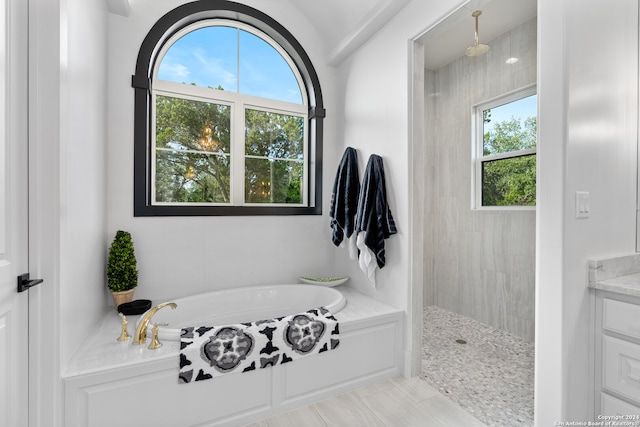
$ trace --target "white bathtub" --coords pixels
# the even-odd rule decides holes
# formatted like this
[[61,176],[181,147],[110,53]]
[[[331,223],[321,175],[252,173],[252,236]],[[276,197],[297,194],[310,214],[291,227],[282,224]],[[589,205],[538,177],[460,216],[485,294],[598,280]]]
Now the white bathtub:
[[[110,310],[99,325],[74,354],[63,376],[65,397],[64,422],[65,427],[132,427],[143,426],[166,427],[186,426],[213,427],[237,427],[398,375],[402,372],[402,328],[403,310],[346,288],[338,289],[299,284],[239,288],[202,294],[174,300],[179,306],[174,310],[167,306],[157,312],[152,321],[170,321],[171,327],[165,333],[177,335],[179,327],[210,322],[249,322],[303,311],[320,306],[329,307],[340,323],[340,346],[334,350],[265,369],[226,375],[206,381],[184,384],[178,382],[180,344],[178,340],[165,339],[162,348],[152,350],[147,346],[117,341],[121,320],[114,310]],[[133,332],[133,317],[128,331]]]
[[323,306],[333,314],[338,312],[346,305],[346,299],[340,292],[332,288],[313,285],[297,284],[299,285],[274,285],[243,287],[209,292],[172,300],[177,304],[177,308],[164,307],[155,314],[149,324],[148,334],[150,338],[153,323],[168,323],[167,327],[159,327],[159,340],[167,340],[176,341],[180,339],[180,330],[185,327],[194,326],[208,326],[232,324],[269,319],[294,314]]

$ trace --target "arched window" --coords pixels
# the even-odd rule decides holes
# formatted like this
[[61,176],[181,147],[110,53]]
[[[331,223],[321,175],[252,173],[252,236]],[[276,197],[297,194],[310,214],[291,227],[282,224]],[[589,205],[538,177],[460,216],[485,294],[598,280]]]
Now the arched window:
[[225,1],[192,2],[174,9],[156,23],[142,44],[132,82],[135,91],[134,216],[197,215],[284,215],[321,213],[322,123],[324,112],[318,78],[307,55],[293,36],[274,20],[253,8]]

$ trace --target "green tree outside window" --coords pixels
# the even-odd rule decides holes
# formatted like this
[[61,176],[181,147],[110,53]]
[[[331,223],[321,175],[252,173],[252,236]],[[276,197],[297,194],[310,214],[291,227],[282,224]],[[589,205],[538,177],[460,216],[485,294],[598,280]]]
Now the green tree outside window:
[[[482,155],[480,159],[481,175],[481,206],[536,206],[536,164],[537,118],[534,111],[527,117],[516,117],[504,118],[505,114],[513,110],[518,110],[517,104],[519,100],[496,107],[482,110],[483,133],[482,144]],[[535,95],[532,95],[532,100],[535,106]],[[496,116],[502,117],[499,121]]]

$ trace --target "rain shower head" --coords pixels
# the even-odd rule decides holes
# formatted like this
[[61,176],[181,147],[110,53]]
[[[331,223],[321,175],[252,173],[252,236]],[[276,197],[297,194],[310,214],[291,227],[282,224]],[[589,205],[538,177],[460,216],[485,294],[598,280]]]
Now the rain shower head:
[[482,44],[477,44],[477,45],[467,48],[465,55],[470,57],[479,56],[485,53],[489,50],[489,46]]
[[482,10],[477,10],[472,13],[472,15],[475,19],[475,45],[470,47],[466,49],[465,55],[470,57],[477,56],[481,55],[485,53],[489,50],[489,45],[479,44],[478,27],[478,17],[482,14]]

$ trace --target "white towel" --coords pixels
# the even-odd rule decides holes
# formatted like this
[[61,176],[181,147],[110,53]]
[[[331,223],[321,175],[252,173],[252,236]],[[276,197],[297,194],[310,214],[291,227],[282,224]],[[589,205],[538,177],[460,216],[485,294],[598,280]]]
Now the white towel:
[[357,236],[355,232],[350,236],[345,238],[341,243],[339,247],[342,248],[346,248],[350,259],[354,260],[358,259]]
[[375,273],[377,266],[375,255],[366,245],[365,242],[366,231],[360,231],[357,236],[357,247],[360,251],[358,259],[359,265],[361,270],[366,273],[367,277],[371,284],[375,287]]

